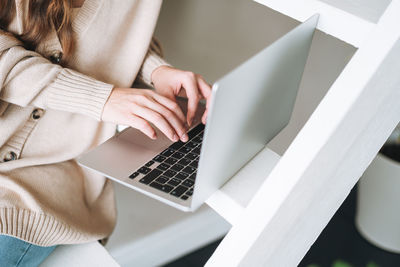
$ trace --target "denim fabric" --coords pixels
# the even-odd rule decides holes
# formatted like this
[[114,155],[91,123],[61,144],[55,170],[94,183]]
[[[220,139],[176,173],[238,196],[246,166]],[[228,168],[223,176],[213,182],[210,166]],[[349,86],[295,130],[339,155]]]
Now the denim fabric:
[[56,246],[45,247],[34,245],[13,237],[4,235],[0,235],[0,267],[35,267],[39,265],[44,259],[48,257],[50,253],[54,250]]

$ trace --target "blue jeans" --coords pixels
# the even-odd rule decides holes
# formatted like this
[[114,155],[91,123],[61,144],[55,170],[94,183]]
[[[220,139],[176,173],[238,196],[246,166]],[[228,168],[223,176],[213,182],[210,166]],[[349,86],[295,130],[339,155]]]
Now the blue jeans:
[[0,267],[11,267],[36,267],[53,251],[56,246],[49,247],[45,247],[34,245],[13,237],[5,235],[0,235]]

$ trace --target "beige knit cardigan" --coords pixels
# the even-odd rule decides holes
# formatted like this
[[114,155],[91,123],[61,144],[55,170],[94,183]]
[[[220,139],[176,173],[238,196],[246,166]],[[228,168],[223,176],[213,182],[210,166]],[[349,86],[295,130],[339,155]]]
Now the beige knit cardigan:
[[[74,158],[112,136],[115,132],[115,125],[99,121],[105,103],[113,87],[131,87],[138,74],[143,81],[149,83],[152,70],[165,63],[152,48],[152,37],[162,0],[86,0],[81,8],[74,13],[73,28],[76,34],[76,49],[64,68],[49,61],[52,56],[59,55],[62,50],[55,31],[35,51],[27,51],[18,40],[11,35],[0,31],[0,228],[0,234],[10,235],[38,245],[47,246],[59,244],[81,243],[100,239],[109,235],[114,228],[116,215],[112,184],[105,178],[78,166]],[[23,31],[28,0],[16,0],[17,13],[7,32],[19,33]]]

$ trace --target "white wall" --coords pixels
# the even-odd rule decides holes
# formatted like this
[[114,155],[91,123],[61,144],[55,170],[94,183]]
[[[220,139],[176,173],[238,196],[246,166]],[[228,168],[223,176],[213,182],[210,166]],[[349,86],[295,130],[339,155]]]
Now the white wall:
[[320,1],[325,2],[328,4],[344,10],[357,16],[369,21],[374,22],[378,22],[383,13],[391,2],[391,0],[322,0]]
[[[163,45],[166,58],[174,66],[200,73],[211,83],[266,46],[283,35],[299,23],[250,0],[165,0],[162,8],[155,35]],[[356,49],[318,31],[315,38],[295,107],[292,119],[287,128],[271,142],[270,147],[278,153],[282,154],[304,124],[331,85],[353,54]],[[243,88],[244,93],[247,88]]]

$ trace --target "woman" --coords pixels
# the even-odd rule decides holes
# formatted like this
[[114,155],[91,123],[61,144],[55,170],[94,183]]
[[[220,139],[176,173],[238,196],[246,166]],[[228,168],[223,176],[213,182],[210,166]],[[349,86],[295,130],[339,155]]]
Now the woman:
[[[112,1],[100,0],[73,1],[69,0],[0,0],[0,231],[0,266],[36,266],[59,244],[73,244],[93,241],[107,237],[114,228],[116,216],[112,188],[109,180],[79,167],[74,158],[109,138],[115,133],[115,124],[125,124],[140,130],[152,139],[157,138],[151,122],[173,141],[187,141],[187,125],[191,125],[199,98],[210,99],[210,86],[198,75],[173,68],[160,58],[158,45],[152,37],[162,0],[116,0]],[[176,103],[175,98],[182,88],[188,97],[188,112],[186,118]],[[155,87],[155,91],[130,88],[136,79]],[[203,124],[206,119],[207,111],[203,114]]]

